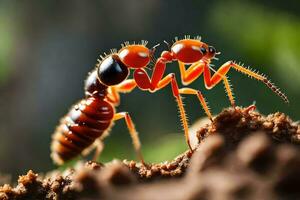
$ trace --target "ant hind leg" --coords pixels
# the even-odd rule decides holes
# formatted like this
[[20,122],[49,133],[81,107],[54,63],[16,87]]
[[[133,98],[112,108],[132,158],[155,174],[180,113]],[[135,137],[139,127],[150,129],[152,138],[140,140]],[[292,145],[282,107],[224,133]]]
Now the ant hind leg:
[[141,144],[140,140],[138,136],[138,132],[136,131],[135,126],[129,114],[130,113],[125,112],[115,113],[113,120],[115,121],[124,118],[129,131],[131,137],[133,142],[133,145],[135,149],[137,155],[139,159],[143,165],[146,165],[143,158],[141,150]]

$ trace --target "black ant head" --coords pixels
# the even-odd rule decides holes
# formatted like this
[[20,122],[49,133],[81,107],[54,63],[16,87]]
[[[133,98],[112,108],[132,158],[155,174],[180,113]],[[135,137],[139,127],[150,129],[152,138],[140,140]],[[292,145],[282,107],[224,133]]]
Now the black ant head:
[[122,82],[127,78],[129,74],[129,70],[127,66],[123,63],[117,54],[111,54],[105,58],[100,62],[98,67],[97,70],[97,74],[99,79],[101,83],[107,86],[117,85],[118,84]]

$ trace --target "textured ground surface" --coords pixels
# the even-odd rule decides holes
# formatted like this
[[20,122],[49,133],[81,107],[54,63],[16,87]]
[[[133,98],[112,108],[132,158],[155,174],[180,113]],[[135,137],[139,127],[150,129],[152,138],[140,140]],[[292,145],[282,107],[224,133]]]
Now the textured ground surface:
[[193,142],[195,144],[199,143],[194,153],[185,152],[170,162],[150,165],[146,167],[132,161],[114,161],[104,164],[90,162],[83,164],[79,164],[73,169],[69,169],[63,173],[53,172],[44,177],[40,177],[32,171],[19,178],[17,186],[3,185],[0,189],[0,199],[111,199],[134,200],[149,199],[153,200],[160,199],[184,200],[203,199],[300,199],[300,156],[299,152],[300,134],[300,126],[288,118],[285,114],[279,113],[264,116],[250,109],[226,109],[216,117],[213,124],[208,124],[204,126],[200,123],[195,125],[198,130]]

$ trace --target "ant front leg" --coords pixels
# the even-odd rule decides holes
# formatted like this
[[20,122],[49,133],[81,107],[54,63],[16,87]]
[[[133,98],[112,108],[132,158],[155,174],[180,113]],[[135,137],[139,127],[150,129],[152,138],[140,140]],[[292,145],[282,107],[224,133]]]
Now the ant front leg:
[[139,88],[143,90],[147,90],[154,91],[157,87],[158,83],[162,80],[166,67],[166,63],[169,61],[164,58],[159,58],[156,63],[153,69],[153,73],[151,79],[149,77],[147,73],[144,69],[136,69],[134,72],[134,79],[136,82]]
[[286,95],[280,91],[280,89],[264,76],[257,73],[248,68],[248,69],[243,67],[243,66],[237,64],[232,61],[228,61],[219,68],[211,78],[209,67],[208,65],[205,65],[204,70],[204,78],[206,86],[209,89],[213,88],[216,85],[222,80],[224,80],[225,87],[227,91],[228,95],[231,99],[232,102],[234,102],[233,96],[230,87],[230,85],[226,76],[231,67],[235,69],[237,71],[247,75],[260,81],[267,85],[272,91],[280,97],[287,103],[289,103],[289,101]]
[[[211,84],[210,75],[210,71],[205,71],[206,68],[207,70],[207,65],[205,62],[201,61],[197,62],[193,64],[187,69],[185,69],[185,64],[179,61],[178,60],[181,76],[182,82],[184,85],[188,85],[197,80],[199,76],[203,73],[204,73],[204,78],[205,84],[208,89],[210,89],[218,83],[212,86]],[[218,80],[221,81],[223,78],[223,80],[225,87],[225,89],[229,98],[232,107],[235,107],[235,102],[232,90],[228,79],[225,75],[223,76],[219,76],[222,78]]]
[[161,55],[161,57],[157,59],[157,60],[153,69],[153,72],[150,80],[149,76],[145,70],[140,68],[135,70],[133,75],[138,87],[143,90],[147,90],[152,91],[152,92],[156,90],[159,83],[163,78],[164,73],[166,68],[166,64],[172,61],[173,61],[173,55],[172,53],[168,51],[164,51]]

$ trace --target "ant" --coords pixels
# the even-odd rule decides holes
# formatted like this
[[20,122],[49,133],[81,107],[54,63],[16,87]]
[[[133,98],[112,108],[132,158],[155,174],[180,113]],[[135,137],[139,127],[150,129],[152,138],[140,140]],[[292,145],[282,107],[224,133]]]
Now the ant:
[[[201,37],[199,35],[192,40],[188,34],[185,38],[180,40],[176,36],[175,41],[172,45],[164,41],[169,47],[169,51],[163,51],[160,57],[157,61],[157,63],[169,63],[174,61],[178,61],[181,79],[183,85],[188,85],[197,80],[199,76],[203,74],[205,87],[209,90],[213,88],[221,81],[224,83],[226,92],[229,98],[231,104],[234,109],[236,105],[231,85],[227,76],[226,76],[230,69],[232,68],[239,72],[247,75],[250,77],[261,81],[268,87],[276,94],[283,99],[285,103],[289,103],[288,97],[264,75],[257,72],[249,68],[245,68],[244,66],[233,61],[229,61],[223,64],[217,71],[212,68],[211,61],[212,59],[219,60],[215,57],[221,53],[217,52],[215,48],[201,41]],[[181,88],[178,93],[182,94],[197,95],[198,98],[205,112],[212,122],[212,115],[208,106],[205,99],[202,94],[201,91],[189,88]],[[137,81],[143,82],[144,81],[141,77],[141,75],[136,75]],[[215,73],[211,76],[211,69]],[[185,65],[190,64],[187,70]],[[143,71],[138,73],[144,73]]]
[[[233,108],[236,107],[235,101],[230,82],[226,75],[229,71],[232,68],[238,71],[262,82],[287,103],[289,103],[288,97],[265,76],[232,61],[229,61],[222,65],[217,71],[213,69],[210,63],[212,59],[218,59],[214,56],[221,54],[217,52],[215,48],[201,41],[201,37],[198,36],[193,39],[186,35],[185,38],[181,40],[175,37],[175,42],[171,45],[164,41],[169,47],[169,51],[163,51],[160,57],[156,61],[151,79],[149,77],[147,73],[143,68],[139,68],[134,71],[134,79],[139,87],[150,91],[155,91],[162,88],[171,83],[174,97],[176,97],[184,130],[186,141],[192,153],[193,151],[189,140],[188,123],[183,105],[180,94],[191,95],[196,95],[209,119],[213,121],[212,115],[205,99],[201,91],[186,87],[179,89],[178,88],[174,73],[169,74],[162,79],[167,64],[176,61],[178,62],[180,71],[182,84],[186,86],[197,80],[200,75],[203,74],[205,87],[210,90],[217,85],[220,81],[223,81],[228,97]],[[186,64],[190,64],[190,67],[186,70],[185,66]],[[250,105],[249,110],[252,110],[254,107]],[[211,69],[215,73],[211,75]]]
[[[67,115],[62,118],[53,135],[51,147],[51,157],[55,163],[61,164],[79,155],[88,153],[95,144],[96,148],[94,159],[98,157],[103,147],[102,141],[109,133],[114,121],[124,119],[129,130],[136,153],[142,164],[145,164],[141,151],[141,144],[134,124],[128,112],[120,112],[116,113],[115,108],[120,102],[120,98],[119,93],[128,93],[138,86],[142,90],[154,92],[163,88],[171,83],[173,94],[176,98],[179,108],[181,117],[184,122],[185,135],[188,136],[188,132],[187,121],[183,105],[182,100],[179,94],[179,89],[174,74],[170,74],[163,78],[166,65],[162,62],[156,62],[151,80],[148,76],[145,70],[154,58],[154,53],[158,44],[151,49],[146,47],[147,41],[142,40],[141,44],[130,44],[126,42],[119,51],[113,49],[109,55],[101,56],[94,70],[90,72],[85,82],[85,98],[80,101],[71,108]],[[134,70],[134,79],[128,79],[130,70]]]

